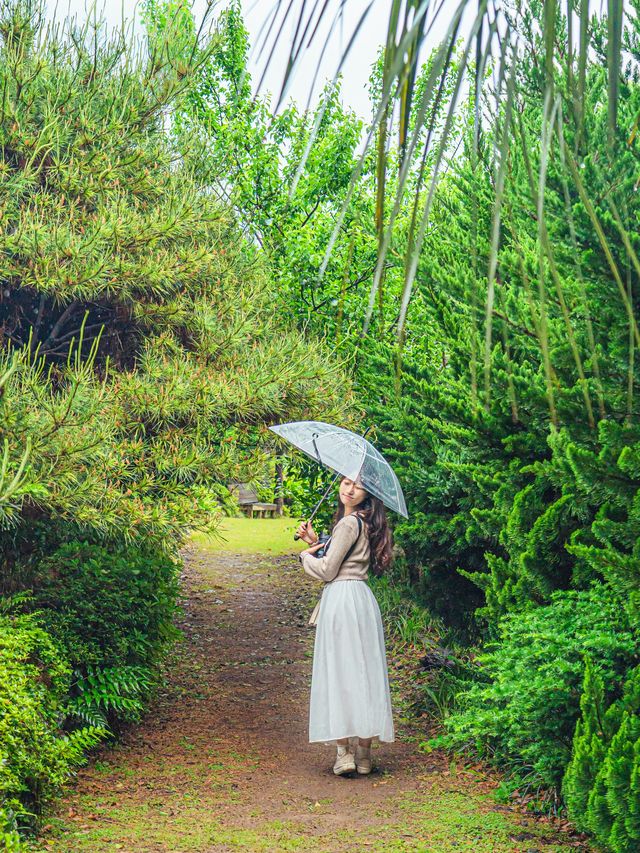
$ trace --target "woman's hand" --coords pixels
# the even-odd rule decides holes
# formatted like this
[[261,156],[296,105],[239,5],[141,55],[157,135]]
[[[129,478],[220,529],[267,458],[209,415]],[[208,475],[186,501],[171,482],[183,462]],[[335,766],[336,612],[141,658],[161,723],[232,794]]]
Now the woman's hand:
[[300,552],[300,556],[304,555],[313,554],[327,543],[319,542],[304,550]]
[[302,522],[297,531],[297,536],[308,544],[313,545],[318,542],[318,537],[314,530],[310,522]]

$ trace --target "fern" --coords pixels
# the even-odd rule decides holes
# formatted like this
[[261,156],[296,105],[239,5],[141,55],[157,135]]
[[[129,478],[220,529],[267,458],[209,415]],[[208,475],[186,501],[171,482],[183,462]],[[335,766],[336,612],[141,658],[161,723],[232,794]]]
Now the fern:
[[105,668],[91,668],[75,682],[74,689],[77,693],[68,704],[68,713],[95,728],[106,728],[110,713],[129,720],[138,720],[145,707],[145,701],[154,683],[151,671],[147,667],[131,666]]
[[0,841],[1,849],[9,853],[20,853],[27,849],[21,842],[17,826],[16,812],[10,806],[6,804],[0,808]]
[[109,729],[105,726],[88,726],[75,730],[66,735],[64,739],[66,749],[67,759],[71,765],[80,765],[86,762],[87,758],[86,753],[93,749],[109,735]]

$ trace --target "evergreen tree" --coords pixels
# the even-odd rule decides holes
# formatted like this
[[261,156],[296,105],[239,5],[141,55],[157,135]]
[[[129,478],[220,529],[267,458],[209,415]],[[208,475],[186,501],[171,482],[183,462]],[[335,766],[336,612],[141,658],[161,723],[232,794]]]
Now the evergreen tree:
[[603,711],[603,695],[602,682],[594,672],[592,664],[588,663],[581,700],[582,718],[577,724],[574,736],[572,759],[568,766],[563,782],[563,792],[570,817],[581,829],[592,832],[597,840],[615,853],[632,853],[640,844],[640,830],[638,794],[638,781],[640,770],[640,666],[631,671],[625,684],[623,696]]
[[604,689],[601,675],[596,670],[590,657],[585,658],[585,669],[580,706],[582,717],[577,721],[573,742],[573,753],[564,776],[562,790],[569,813],[578,827],[584,831],[590,830],[587,820],[587,805],[591,791],[613,733],[609,730],[605,741]]
[[[606,50],[606,21],[591,19],[587,24],[593,51],[586,57],[584,110],[558,108],[547,139],[550,116],[544,100],[549,70],[542,67],[543,3],[507,8],[521,47],[510,127],[503,109],[493,125],[475,124],[476,108],[495,113],[495,100],[461,103],[442,175],[434,192],[402,342],[394,340],[405,269],[413,255],[411,205],[399,205],[381,288],[366,337],[360,335],[379,232],[372,158],[366,161],[337,234],[332,223],[346,198],[355,134],[332,92],[317,146],[301,175],[296,172],[314,119],[289,108],[272,121],[265,102],[252,102],[246,83],[246,36],[236,4],[218,30],[225,48],[199,81],[181,118],[190,134],[206,141],[199,166],[205,179],[233,198],[239,221],[263,243],[264,255],[299,321],[340,337],[341,350],[352,355],[356,391],[376,432],[375,439],[396,466],[408,500],[410,520],[397,522],[394,532],[406,558],[399,566],[425,604],[455,628],[491,644],[482,652],[477,684],[465,685],[457,701],[459,712],[447,720],[452,738],[549,787],[558,787],[569,762],[581,695],[598,695],[600,706],[614,708],[627,673],[637,664],[639,595],[638,544],[640,540],[637,399],[637,208],[638,22],[630,17],[623,35],[631,61],[621,71],[617,135],[611,133],[602,61]],[[606,751],[620,723],[611,709],[611,733],[605,745],[591,721],[581,723],[570,795],[586,809],[590,791],[606,782],[589,774],[588,762]],[[411,162],[409,186],[418,193],[417,218],[427,201],[434,160],[429,153],[423,163]],[[390,142],[383,226],[389,223],[401,154]],[[558,99],[575,90],[576,55],[553,68]],[[598,664],[582,692],[584,648],[589,648]],[[234,169],[216,182],[225,153],[220,141],[238,158]],[[568,44],[567,20],[557,15],[557,43]],[[496,188],[502,165],[506,185],[497,217]],[[328,237],[336,237],[332,257],[322,270]],[[495,275],[488,279],[494,239],[498,247]],[[315,281],[313,298],[300,310],[300,282],[305,297]],[[322,167],[328,158],[335,162],[335,182]],[[380,65],[370,84],[379,93]],[[432,118],[434,133],[442,117],[435,107]],[[423,86],[429,63],[416,76]],[[451,78],[440,81],[450,94]]]
[[[238,509],[225,484],[261,476],[270,466],[273,448],[267,424],[312,416],[350,423],[357,413],[347,373],[321,342],[310,343],[284,314],[280,295],[254,245],[246,239],[230,211],[200,179],[192,151],[176,149],[168,130],[198,71],[215,46],[184,27],[180,11],[138,49],[120,32],[109,38],[99,24],[45,29],[37,2],[8,0],[0,10],[0,529],[0,590],[5,598],[0,655],[0,843],[14,843],[16,826],[25,827],[86,752],[124,720],[137,718],[158,679],[157,665],[175,636],[180,546],[192,529],[216,532],[223,514]],[[49,671],[53,663],[64,675],[52,682]],[[32,654],[28,638],[38,637]]]

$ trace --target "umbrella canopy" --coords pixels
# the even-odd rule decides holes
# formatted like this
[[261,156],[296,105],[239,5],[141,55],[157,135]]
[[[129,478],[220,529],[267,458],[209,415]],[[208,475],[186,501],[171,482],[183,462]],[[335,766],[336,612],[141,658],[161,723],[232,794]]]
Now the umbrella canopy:
[[315,421],[302,421],[275,425],[268,428],[285,439],[314,460],[351,480],[358,481],[367,491],[380,499],[386,506],[404,516],[408,517],[405,500],[397,477],[389,464],[374,446],[364,437],[350,431],[327,423]]

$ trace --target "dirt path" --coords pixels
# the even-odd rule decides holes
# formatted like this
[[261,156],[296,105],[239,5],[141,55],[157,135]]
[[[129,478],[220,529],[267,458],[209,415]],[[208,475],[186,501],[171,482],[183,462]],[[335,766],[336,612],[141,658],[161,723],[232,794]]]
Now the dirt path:
[[143,723],[128,730],[116,747],[101,749],[88,767],[79,770],[77,782],[49,817],[41,849],[61,851],[129,851],[133,853],[248,850],[253,851],[473,851],[477,853],[587,850],[577,837],[557,831],[551,825],[494,802],[489,794],[498,781],[480,770],[452,766],[444,754],[419,752],[418,743],[428,735],[403,718],[402,674],[391,654],[390,667],[397,741],[373,749],[377,769],[368,777],[340,778],[331,773],[335,749],[307,742],[308,695],[314,634],[305,623],[321,588],[304,575],[293,557],[262,558],[194,549],[187,553],[183,582],[188,597],[182,626],[186,636],[167,663],[168,683]]

